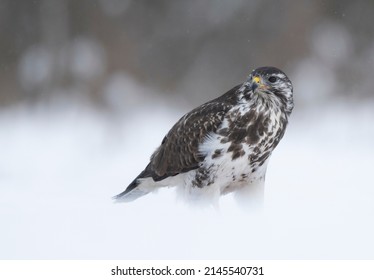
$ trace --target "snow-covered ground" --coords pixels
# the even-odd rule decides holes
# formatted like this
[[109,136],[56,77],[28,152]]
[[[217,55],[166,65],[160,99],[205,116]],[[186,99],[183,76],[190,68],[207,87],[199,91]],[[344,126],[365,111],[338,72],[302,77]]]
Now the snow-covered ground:
[[23,108],[6,110],[0,113],[0,225],[0,259],[245,259],[374,259],[374,184],[372,179],[374,164],[374,104],[358,105],[342,103],[292,115],[287,133],[274,153],[268,168],[266,186],[266,208],[264,214],[246,213],[238,209],[231,196],[223,197],[220,214],[211,209],[195,209],[177,201],[173,189],[166,189],[129,204],[114,204],[110,198],[124,189],[146,164],[149,157],[173,123],[183,114],[179,109],[171,110],[161,106],[145,107],[116,118],[81,108],[40,110]]

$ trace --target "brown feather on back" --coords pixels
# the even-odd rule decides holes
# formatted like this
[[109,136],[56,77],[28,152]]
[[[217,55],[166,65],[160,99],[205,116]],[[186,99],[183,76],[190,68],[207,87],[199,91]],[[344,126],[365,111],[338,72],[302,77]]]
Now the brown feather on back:
[[153,172],[158,176],[163,178],[185,172],[199,167],[199,163],[204,160],[204,156],[201,155],[198,150],[200,145],[210,132],[216,132],[220,126],[226,113],[232,108],[236,101],[235,92],[239,89],[240,85],[233,88],[220,97],[198,107],[182,117],[172,128],[164,138],[161,145],[152,155],[150,164]]

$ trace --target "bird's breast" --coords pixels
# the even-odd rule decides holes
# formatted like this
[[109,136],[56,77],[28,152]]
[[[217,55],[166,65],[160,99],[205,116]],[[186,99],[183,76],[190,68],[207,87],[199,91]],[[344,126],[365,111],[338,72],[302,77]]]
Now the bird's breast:
[[274,110],[253,110],[249,108],[236,108],[226,115],[221,125],[217,131],[208,135],[199,147],[199,151],[205,158],[197,172],[195,177],[200,179],[195,185],[202,185],[217,181],[227,184],[232,181],[243,182],[250,182],[261,169],[266,170],[266,163],[275,147],[278,143],[284,131],[284,125],[280,111]]
[[245,152],[242,148],[246,146],[252,150],[254,150],[250,153],[258,154],[262,150],[270,148],[278,134],[284,129],[285,121],[284,117],[279,109],[261,108],[254,108],[242,106],[238,106],[229,112],[222,123],[221,127],[217,131],[217,136],[220,140],[221,145],[229,143],[227,151],[232,153],[233,159],[244,156]]

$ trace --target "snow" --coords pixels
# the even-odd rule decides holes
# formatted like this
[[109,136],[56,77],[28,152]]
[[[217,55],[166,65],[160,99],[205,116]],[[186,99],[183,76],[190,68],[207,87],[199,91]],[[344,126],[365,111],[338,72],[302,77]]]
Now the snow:
[[0,111],[0,144],[2,148],[0,162],[0,259],[374,259],[374,222],[374,191],[371,174],[374,163],[374,147],[373,104],[362,105],[345,102],[338,103],[297,113],[297,106],[286,134],[270,160],[266,181],[266,207],[264,213],[247,213],[239,209],[230,195],[222,198],[220,212],[188,206],[177,200],[173,189],[165,189],[128,204],[114,204],[110,197],[122,191],[145,166],[149,157],[173,123],[187,110],[171,109],[156,104],[115,118],[79,106],[45,109],[14,108]]

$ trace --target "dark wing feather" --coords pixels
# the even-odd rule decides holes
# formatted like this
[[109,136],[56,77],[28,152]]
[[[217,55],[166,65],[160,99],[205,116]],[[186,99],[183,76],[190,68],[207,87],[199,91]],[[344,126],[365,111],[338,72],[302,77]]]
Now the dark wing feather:
[[230,90],[220,97],[204,104],[198,107],[182,117],[172,128],[164,138],[159,148],[154,152],[148,165],[133,181],[125,190],[114,198],[120,201],[132,201],[146,194],[147,191],[137,189],[140,183],[139,179],[144,178],[152,177],[154,181],[159,181],[164,179],[199,167],[199,163],[204,160],[204,156],[199,153],[198,149],[199,145],[209,133],[217,131],[223,120],[225,115],[237,102],[237,97],[236,93],[240,86],[240,84]]
[[199,154],[198,147],[209,133],[217,131],[223,120],[225,115],[233,106],[237,101],[236,91],[240,88],[240,84],[230,90],[220,97],[204,104],[198,107],[182,117],[172,128],[164,138],[161,145],[152,155],[150,163],[147,167],[147,175],[151,175],[156,182],[170,176],[185,172],[199,167],[199,163],[204,160],[204,156]]

